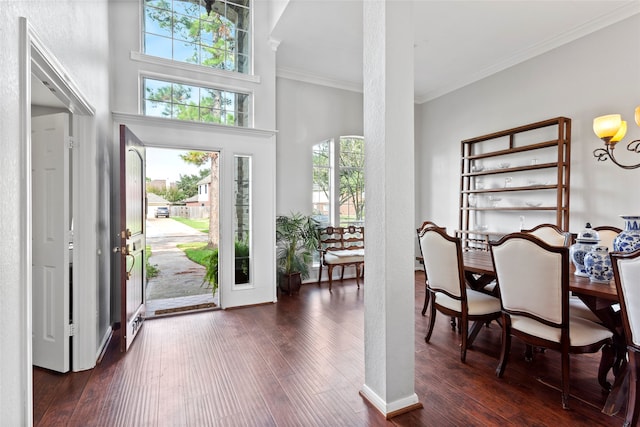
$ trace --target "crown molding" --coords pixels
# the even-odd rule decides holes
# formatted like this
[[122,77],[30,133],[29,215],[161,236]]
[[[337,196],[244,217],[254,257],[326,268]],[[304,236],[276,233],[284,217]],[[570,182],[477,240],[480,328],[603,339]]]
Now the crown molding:
[[362,83],[336,79],[312,74],[307,72],[289,68],[282,68],[280,67],[276,69],[276,77],[284,78],[324,86],[345,90],[361,93],[363,92]]

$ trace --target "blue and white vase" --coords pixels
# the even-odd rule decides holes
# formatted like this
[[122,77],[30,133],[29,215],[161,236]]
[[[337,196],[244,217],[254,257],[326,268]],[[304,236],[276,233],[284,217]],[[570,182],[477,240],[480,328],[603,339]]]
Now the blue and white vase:
[[584,259],[587,253],[597,246],[600,240],[599,235],[596,231],[591,228],[591,224],[587,222],[585,229],[578,233],[575,244],[570,247],[570,257],[575,267],[575,275],[584,277],[588,277],[584,263]]
[[625,222],[625,229],[613,240],[613,250],[623,252],[632,252],[640,248],[640,216],[621,215]]
[[606,246],[596,246],[584,256],[584,261],[585,269],[590,279],[589,281],[607,283],[613,279],[613,272],[611,260]]

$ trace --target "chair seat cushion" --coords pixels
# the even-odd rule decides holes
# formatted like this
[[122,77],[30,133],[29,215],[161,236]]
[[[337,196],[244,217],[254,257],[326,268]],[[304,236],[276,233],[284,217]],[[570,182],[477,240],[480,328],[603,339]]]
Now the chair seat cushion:
[[601,323],[601,321],[585,304],[582,300],[575,296],[571,296],[569,299],[570,309],[570,316],[577,317],[592,321],[592,322]]
[[324,260],[325,264],[342,264],[349,263],[364,262],[364,249],[356,249],[352,250],[344,250],[328,251],[324,256]]
[[[605,339],[612,337],[613,333],[603,326],[588,320],[579,317],[571,316],[569,329],[570,341],[570,346],[584,346],[596,343]],[[548,326],[530,318],[512,315],[511,318],[511,325],[513,329],[554,342],[560,343],[561,332],[559,328]]]
[[[499,299],[484,293],[468,289],[466,292],[467,294],[468,312],[469,315],[483,315],[502,311]],[[454,311],[461,312],[461,301],[452,298],[445,294],[438,292],[435,299],[436,304],[447,308]]]

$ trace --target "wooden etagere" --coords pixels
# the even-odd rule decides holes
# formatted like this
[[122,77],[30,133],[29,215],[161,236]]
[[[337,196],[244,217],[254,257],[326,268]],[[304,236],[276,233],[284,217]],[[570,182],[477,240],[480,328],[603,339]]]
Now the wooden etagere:
[[[458,235],[462,238],[464,250],[487,250],[489,239],[499,237],[507,232],[516,231],[522,227],[524,215],[532,215],[536,221],[553,223],[567,232],[569,226],[570,158],[571,119],[564,117],[558,117],[461,141],[460,211]],[[530,228],[535,224],[526,224],[525,228]]]

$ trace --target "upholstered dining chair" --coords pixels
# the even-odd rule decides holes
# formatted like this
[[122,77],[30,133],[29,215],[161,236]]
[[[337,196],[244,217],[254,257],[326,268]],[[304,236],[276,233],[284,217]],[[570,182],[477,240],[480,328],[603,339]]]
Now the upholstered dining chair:
[[469,333],[469,321],[486,323],[500,318],[500,301],[495,297],[467,288],[464,276],[461,242],[459,238],[450,236],[442,228],[434,227],[428,227],[418,231],[418,238],[424,262],[425,273],[428,278],[427,287],[432,299],[431,306],[429,324],[425,342],[429,343],[435,323],[436,314],[437,310],[445,315],[459,319],[459,326],[461,333],[461,361],[465,363]]
[[520,232],[531,234],[542,240],[550,245],[557,246],[569,246],[571,243],[571,234],[562,230],[556,225],[548,223],[542,223],[530,229],[520,231]]
[[612,350],[612,332],[601,325],[582,318],[570,315],[569,302],[569,249],[564,246],[552,246],[526,233],[511,233],[498,240],[490,243],[491,252],[499,287],[502,306],[502,345],[499,363],[495,374],[502,378],[510,355],[511,337],[516,336],[528,345],[559,351],[561,355],[561,384],[563,408],[569,409],[569,396],[570,354],[594,353],[606,346],[610,355]]
[[626,416],[624,426],[636,426],[639,420],[640,408],[640,391],[637,380],[640,376],[640,250],[628,253],[616,252],[611,253],[612,265],[614,273],[614,278],[620,303],[620,310],[628,354],[629,364],[629,385]]
[[600,239],[598,245],[606,246],[610,252],[614,251],[613,246],[613,242],[615,238],[619,235],[622,229],[612,226],[598,226],[593,228],[593,230],[597,231]]
[[[563,231],[558,227],[552,224],[541,224],[529,230],[524,230],[521,232],[532,234],[550,245],[557,246],[568,246],[572,243],[572,238],[571,234]],[[570,296],[569,303],[571,313],[578,316],[594,322],[598,322],[601,320],[576,296]]]
[[[428,290],[427,282],[428,280],[425,274],[425,295],[423,307],[421,314],[424,316],[427,310],[430,299],[430,294]],[[434,222],[428,220],[423,222],[417,230],[418,235],[420,235],[421,231],[427,228],[433,227],[440,228],[446,232],[446,227],[440,227]]]

